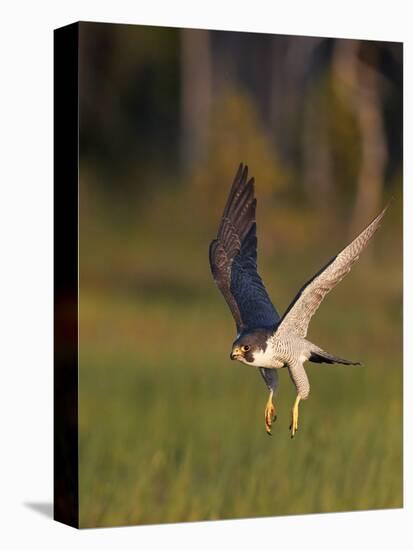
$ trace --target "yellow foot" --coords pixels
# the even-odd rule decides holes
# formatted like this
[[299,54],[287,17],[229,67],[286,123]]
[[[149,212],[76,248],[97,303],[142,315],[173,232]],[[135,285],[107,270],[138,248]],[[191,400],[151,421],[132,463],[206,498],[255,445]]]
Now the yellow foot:
[[297,433],[298,427],[298,419],[299,415],[298,411],[298,407],[300,399],[301,399],[299,395],[297,397],[292,410],[292,418],[290,428],[291,434],[291,438],[294,438],[296,431]]
[[267,402],[265,409],[265,427],[268,434],[271,435],[271,428],[272,424],[276,419],[276,410],[274,405],[272,401],[272,398],[273,392],[270,392],[270,396]]

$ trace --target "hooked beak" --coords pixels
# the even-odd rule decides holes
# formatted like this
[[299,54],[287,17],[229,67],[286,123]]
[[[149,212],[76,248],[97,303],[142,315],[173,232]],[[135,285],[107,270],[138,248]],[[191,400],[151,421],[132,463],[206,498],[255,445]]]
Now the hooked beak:
[[232,360],[236,360],[237,358],[242,356],[242,354],[240,348],[236,347],[237,348],[234,348],[230,355],[230,359]]

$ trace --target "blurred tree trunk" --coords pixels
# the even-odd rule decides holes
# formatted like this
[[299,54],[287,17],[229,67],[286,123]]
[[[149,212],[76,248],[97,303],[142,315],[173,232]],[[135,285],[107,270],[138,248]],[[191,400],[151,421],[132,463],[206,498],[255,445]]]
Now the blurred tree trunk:
[[285,92],[287,84],[286,81],[287,77],[287,73],[285,65],[286,49],[286,45],[285,41],[280,40],[274,37],[271,43],[271,62],[270,75],[269,98],[269,121],[271,132],[275,136],[278,147],[283,158],[288,158],[289,148],[289,141],[284,131],[284,118],[283,113],[287,110],[286,103],[288,98]]
[[311,69],[312,65],[312,58],[315,50],[324,39],[313,37],[296,37],[292,40],[287,41],[278,39],[274,36],[271,46],[271,65],[269,95],[269,122],[271,130],[276,139],[277,144],[283,158],[292,166],[296,165],[296,148],[303,144],[297,143],[297,120],[300,115],[303,104],[303,93],[314,73]]
[[209,122],[211,103],[212,58],[210,42],[210,34],[208,30],[181,29],[181,80],[182,84],[181,97],[181,156],[184,167],[188,168],[195,162],[199,160],[205,149]]
[[[378,213],[382,202],[386,164],[388,155],[381,106],[379,74],[373,65],[364,63],[359,60],[360,42],[353,40],[338,40],[334,57],[334,70],[337,76],[336,81],[337,90],[350,104],[357,119],[360,135],[360,156],[361,156],[355,203],[349,226],[351,237],[355,234]],[[372,47],[370,54],[377,53]]]
[[359,81],[359,91],[356,105],[360,129],[361,145],[361,162],[356,199],[350,229],[353,234],[373,218],[381,208],[386,166],[388,154],[384,128],[379,85],[379,75],[374,67],[364,66],[358,71]]
[[333,172],[331,150],[329,143],[326,117],[322,117],[323,109],[322,103],[324,99],[322,94],[313,93],[305,104],[302,137],[302,155],[303,165],[301,177],[305,193],[310,204],[325,209],[334,209],[334,195],[332,191]]

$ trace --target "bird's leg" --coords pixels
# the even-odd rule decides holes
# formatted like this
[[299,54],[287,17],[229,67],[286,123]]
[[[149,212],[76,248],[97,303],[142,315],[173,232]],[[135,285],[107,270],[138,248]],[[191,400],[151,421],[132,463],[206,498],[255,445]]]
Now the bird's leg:
[[266,368],[260,367],[259,371],[265,382],[267,387],[270,391],[267,403],[266,404],[264,416],[265,416],[265,424],[266,432],[271,436],[271,426],[276,418],[276,414],[274,405],[272,400],[273,396],[277,389],[278,385],[278,374],[276,368]]
[[265,411],[265,424],[266,430],[269,435],[271,435],[271,427],[272,423],[276,420],[276,412],[275,407],[272,400],[273,398],[273,390],[270,390],[270,392],[268,400],[266,404]]
[[291,438],[293,438],[295,434],[298,429],[298,421],[299,413],[298,408],[301,398],[298,394],[297,396],[294,405],[292,409],[292,418],[290,427],[291,433]]

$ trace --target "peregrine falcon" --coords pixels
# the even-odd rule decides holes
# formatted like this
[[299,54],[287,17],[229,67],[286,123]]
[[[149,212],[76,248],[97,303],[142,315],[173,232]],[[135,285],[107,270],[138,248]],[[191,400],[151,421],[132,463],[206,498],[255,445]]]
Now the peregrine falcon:
[[241,164],[237,172],[228,197],[216,238],[210,244],[209,257],[212,274],[230,309],[236,324],[237,334],[229,357],[250,366],[258,368],[269,390],[269,395],[265,410],[265,426],[267,433],[271,435],[271,427],[276,418],[276,413],[273,398],[278,386],[278,369],[286,367],[295,386],[297,394],[292,410],[290,431],[293,438],[298,428],[299,402],[308,398],[310,391],[310,384],[303,365],[306,361],[331,364],[356,365],[360,363],[332,355],[306,339],[309,322],[328,292],[336,286],[349,271],[378,228],[385,213],[386,208],[345,248],[335,256],[303,286],[281,318],[273,306],[257,270],[257,244],[255,215],[256,209],[256,200],[254,196],[254,178],[248,179],[248,167]]

